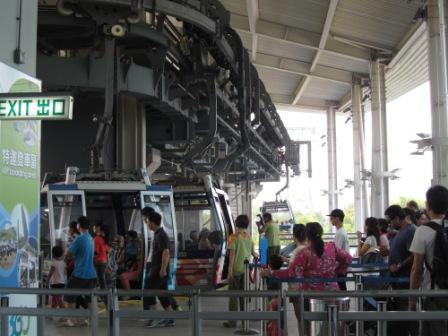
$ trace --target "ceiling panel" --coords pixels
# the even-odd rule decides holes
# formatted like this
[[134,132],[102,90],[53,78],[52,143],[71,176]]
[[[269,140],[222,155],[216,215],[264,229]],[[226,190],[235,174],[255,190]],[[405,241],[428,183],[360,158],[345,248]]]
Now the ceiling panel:
[[395,48],[412,25],[412,21],[418,9],[419,5],[419,1],[374,0],[340,0],[337,9],[331,31],[332,34],[364,41],[391,48]]
[[329,4],[329,0],[277,0],[259,0],[260,19],[302,29],[313,32],[322,32]]
[[258,49],[261,53],[276,56],[288,58],[302,61],[307,62],[311,62],[315,54],[315,50],[310,49],[301,47],[293,43],[284,42],[277,39],[273,39],[260,36],[258,38]]
[[276,71],[271,69],[259,68],[258,73],[266,88],[269,93],[271,94],[292,95],[297,86],[298,82],[302,77],[298,75]]
[[319,60],[318,64],[349,71],[360,73],[369,73],[369,65],[367,62],[349,58],[345,57],[332,53],[325,52],[320,54]]
[[347,85],[339,84],[333,82],[320,79],[316,78],[311,78],[309,83],[303,95],[304,97],[319,98],[327,100],[334,100],[338,101],[351,89]]

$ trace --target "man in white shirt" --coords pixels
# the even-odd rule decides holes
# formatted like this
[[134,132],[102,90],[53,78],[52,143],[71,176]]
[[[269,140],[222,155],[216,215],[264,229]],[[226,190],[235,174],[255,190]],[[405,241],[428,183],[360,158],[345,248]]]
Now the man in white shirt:
[[[350,249],[348,237],[347,233],[343,227],[343,221],[345,216],[344,212],[340,209],[333,209],[329,215],[331,224],[336,227],[335,239],[334,242],[337,247],[350,253]],[[341,290],[346,290],[346,282],[337,282]],[[346,274],[338,274],[338,277],[346,277]]]
[[[430,272],[425,265],[433,266],[436,231],[425,225],[421,225],[416,231],[411,246],[409,250],[414,254],[413,264],[410,279],[410,289],[418,289],[422,286],[425,289],[431,289],[431,283]],[[426,194],[426,207],[428,216],[431,221],[443,226],[443,220],[448,209],[448,189],[442,186],[438,185],[430,188]],[[423,336],[436,335],[447,335],[448,330],[446,321],[433,321],[427,322],[425,321],[423,325]],[[424,309],[439,311],[448,310],[448,298],[426,298],[424,302]],[[415,311],[416,303],[416,298],[410,298],[410,309]]]

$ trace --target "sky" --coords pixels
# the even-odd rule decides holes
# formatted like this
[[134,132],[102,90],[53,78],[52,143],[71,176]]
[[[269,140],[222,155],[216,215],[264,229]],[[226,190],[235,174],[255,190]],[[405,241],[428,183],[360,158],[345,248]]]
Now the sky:
[[[410,155],[417,147],[409,142],[418,139],[417,133],[431,133],[431,120],[429,83],[425,83],[412,91],[387,104],[388,152],[389,171],[399,168],[398,179],[390,180],[390,201],[398,200],[399,196],[405,196],[418,199],[423,199],[426,191],[430,185],[432,174],[432,152],[427,152],[423,155]],[[312,140],[312,178],[308,177],[307,172],[303,171],[302,176],[291,178],[291,188],[282,194],[282,198],[289,200],[294,210],[304,213],[315,211],[326,214],[328,210],[328,197],[321,192],[328,189],[328,170],[326,137],[326,113],[312,112],[300,112],[278,111],[293,140]],[[338,189],[344,187],[346,179],[353,180],[353,150],[352,123],[349,114],[341,114],[336,117],[337,149],[338,179]],[[275,200],[275,193],[286,183],[283,177],[281,182],[264,183],[262,191],[255,200],[254,205],[258,207],[265,200]],[[369,111],[366,115],[365,127],[366,131],[366,163],[367,169],[371,170],[371,116]],[[344,208],[354,202],[353,188],[346,188],[339,197],[339,207]],[[302,157],[302,170],[307,170],[306,151],[301,151]]]

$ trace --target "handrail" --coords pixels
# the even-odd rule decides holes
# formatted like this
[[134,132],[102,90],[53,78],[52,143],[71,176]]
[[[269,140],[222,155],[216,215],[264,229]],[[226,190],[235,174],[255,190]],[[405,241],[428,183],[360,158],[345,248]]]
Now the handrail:
[[[64,309],[9,307],[2,302],[0,317],[11,315],[70,317],[90,318],[92,322],[91,336],[98,336],[98,310],[96,306],[97,298],[106,296],[114,302],[109,302],[107,308],[110,312],[107,316],[110,336],[120,334],[119,327],[121,318],[136,318],[186,320],[191,320],[193,324],[192,331],[193,336],[201,335],[201,323],[205,320],[228,320],[232,321],[245,320],[276,320],[280,322],[284,318],[287,310],[288,298],[299,299],[302,305],[304,300],[313,299],[329,300],[340,298],[379,298],[383,299],[395,297],[416,298],[448,297],[448,290],[377,290],[355,291],[237,291],[205,291],[186,289],[169,291],[163,290],[108,290],[90,289],[82,290],[39,288],[0,288],[0,295],[11,294],[60,295],[81,295],[90,296],[94,303],[89,310],[75,309]],[[338,311],[338,307],[334,305],[329,305],[329,311],[319,312],[304,311],[301,317],[302,321],[320,321],[327,320],[333,324],[339,321],[381,321],[427,321],[448,320],[448,314],[444,311],[396,311],[392,313],[384,311]],[[132,311],[120,310],[118,303],[118,297],[123,295],[130,296],[163,296],[185,295],[191,297],[193,301],[193,307],[187,311]],[[200,298],[215,298],[216,297],[250,297],[263,298],[274,297],[278,299],[279,311],[246,311],[242,312],[212,311],[201,310]],[[379,302],[383,307],[385,303]],[[333,309],[332,314],[328,313]]]

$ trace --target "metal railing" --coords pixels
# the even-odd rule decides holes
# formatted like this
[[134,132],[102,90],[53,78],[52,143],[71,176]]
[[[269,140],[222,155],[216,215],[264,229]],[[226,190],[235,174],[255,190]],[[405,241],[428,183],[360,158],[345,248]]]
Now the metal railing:
[[[107,336],[120,336],[120,320],[131,318],[190,320],[192,324],[191,335],[196,336],[202,335],[202,321],[213,320],[221,320],[238,321],[242,320],[259,321],[276,320],[280,329],[283,322],[287,321],[288,305],[288,298],[298,299],[303,312],[301,316],[301,335],[304,335],[305,321],[325,321],[329,324],[328,335],[337,336],[337,323],[342,322],[357,321],[356,335],[360,336],[364,335],[362,322],[367,321],[377,321],[377,335],[382,336],[387,335],[387,321],[431,321],[448,320],[448,313],[444,311],[424,311],[420,301],[422,297],[430,298],[439,297],[448,298],[448,290],[432,290],[428,291],[404,290],[318,292],[312,291],[211,291],[189,290],[162,291],[158,290],[88,290],[0,288],[0,295],[19,294],[37,295],[41,297],[47,295],[75,295],[90,296],[92,303],[88,309],[53,309],[40,306],[36,308],[16,307],[9,307],[7,300],[3,296],[1,303],[0,316],[2,320],[2,335],[7,335],[8,316],[36,316],[40,319],[47,317],[65,317],[88,318],[91,322],[90,335],[98,336],[98,310],[97,306],[98,298],[107,296]],[[121,310],[118,304],[119,296],[186,296],[192,301],[192,308],[186,311]],[[216,297],[273,298],[278,300],[278,311],[272,311],[247,311],[242,312],[214,311],[202,310],[202,298],[218,298]],[[362,303],[364,299],[369,297],[384,299],[401,297],[418,299],[417,311],[386,311],[385,301],[378,301],[377,311],[364,311]],[[340,311],[337,305],[329,304],[326,311],[319,312],[305,311],[305,301],[311,299],[318,299],[325,300],[344,297],[355,298],[357,311]],[[40,329],[40,336],[46,334]]]

